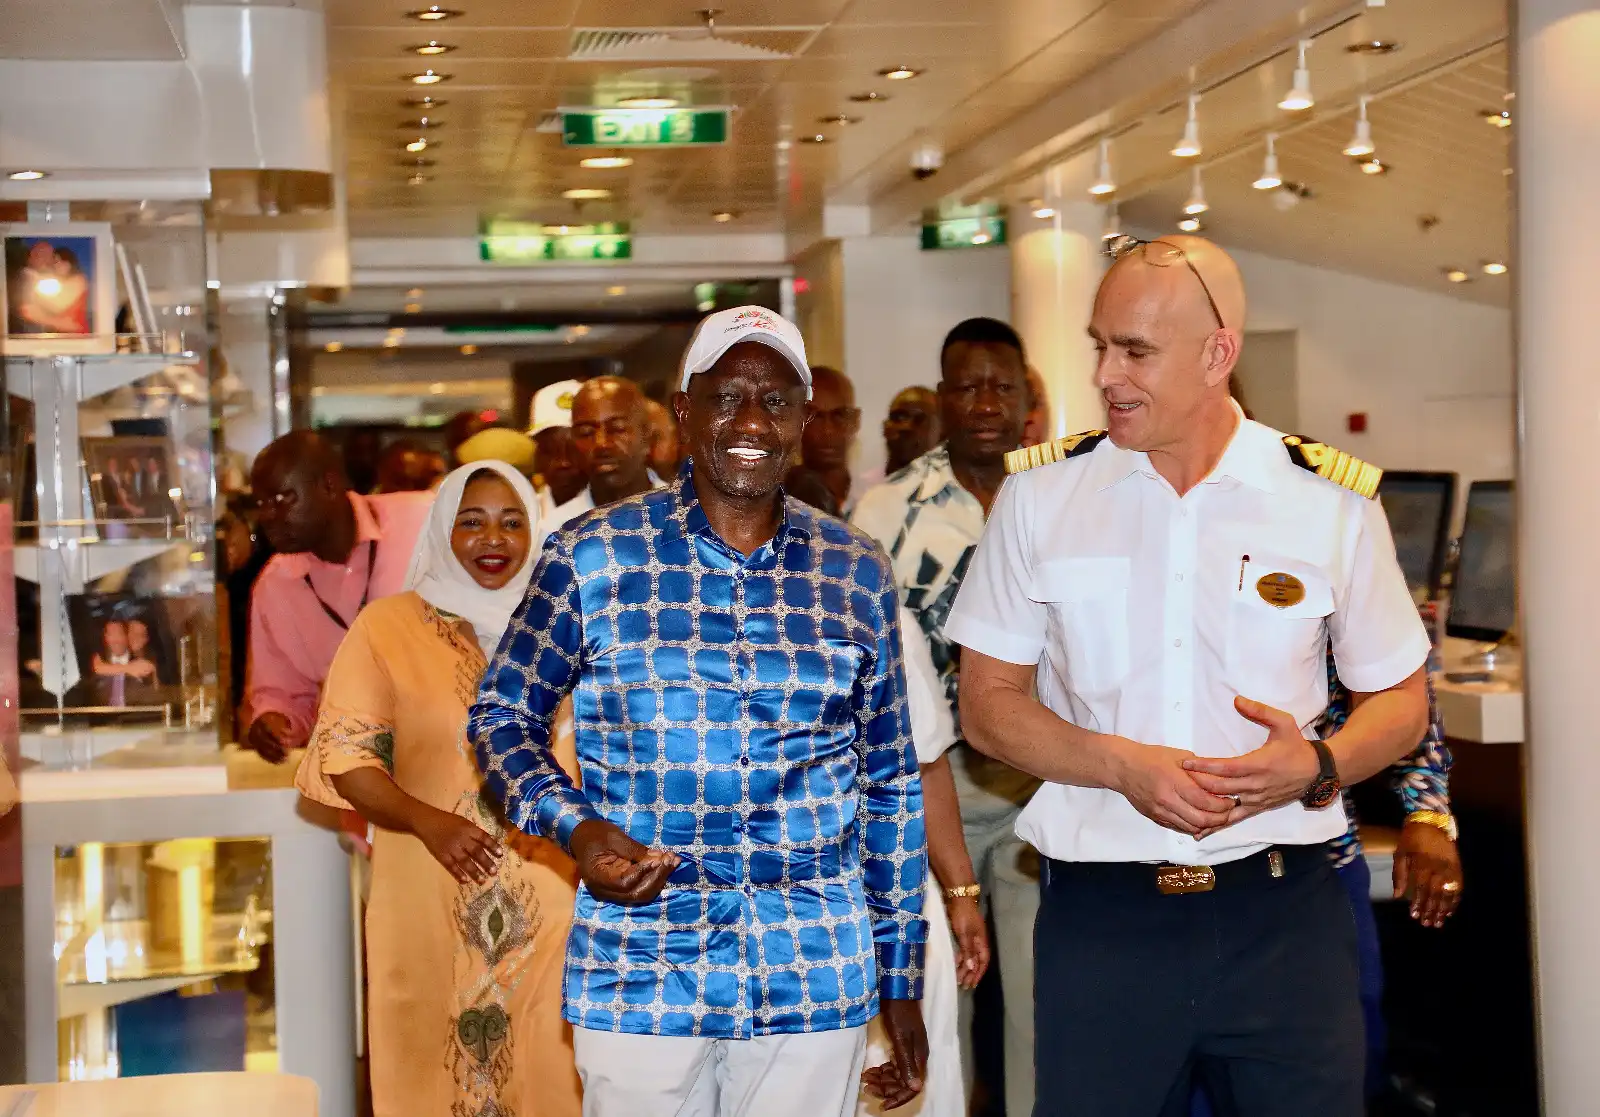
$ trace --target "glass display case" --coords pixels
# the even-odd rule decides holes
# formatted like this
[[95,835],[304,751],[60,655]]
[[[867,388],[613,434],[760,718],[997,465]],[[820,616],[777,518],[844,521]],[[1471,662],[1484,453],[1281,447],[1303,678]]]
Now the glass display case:
[[186,838],[159,842],[85,843],[57,849],[55,865],[55,955],[58,978],[58,1067],[61,1081],[82,1081],[136,1074],[231,1070],[277,1071],[275,1008],[270,979],[271,855],[269,840]]
[[205,237],[200,203],[58,203],[30,208],[29,222],[3,226],[6,278],[4,454],[13,504],[19,631],[19,676],[23,758],[48,768],[89,769],[103,756],[141,745],[215,743],[217,663],[213,527],[212,410],[207,358]]

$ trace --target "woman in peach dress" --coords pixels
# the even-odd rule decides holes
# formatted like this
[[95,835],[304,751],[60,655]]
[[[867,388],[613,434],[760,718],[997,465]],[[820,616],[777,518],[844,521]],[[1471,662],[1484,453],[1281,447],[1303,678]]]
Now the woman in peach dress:
[[374,602],[361,612],[335,657],[297,785],[304,796],[335,807],[356,809],[376,826],[367,921],[370,1062],[375,1117],[577,1117],[582,1106],[568,1027],[561,1019],[562,969],[577,880],[573,864],[556,845],[509,830],[479,794],[480,776],[463,730],[479,679],[531,575],[529,512],[538,502],[526,479],[502,462],[479,462],[453,472],[442,484],[412,563],[406,592]]

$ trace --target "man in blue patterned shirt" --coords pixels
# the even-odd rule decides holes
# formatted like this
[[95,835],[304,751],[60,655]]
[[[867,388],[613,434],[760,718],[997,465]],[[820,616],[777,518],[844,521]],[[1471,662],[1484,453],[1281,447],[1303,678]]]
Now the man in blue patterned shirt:
[[[772,312],[748,306],[707,317],[689,348],[674,408],[693,455],[671,486],[599,509],[553,534],[485,679],[469,725],[489,794],[518,828],[557,840],[572,853],[582,877],[568,949],[564,1006],[591,1117],[741,1114],[804,1117],[853,1115],[862,1077],[867,1021],[881,1011],[895,1057],[866,1080],[893,1108],[919,1092],[927,1054],[919,1006],[926,927],[920,907],[926,864],[921,795],[907,709],[895,585],[887,560],[867,536],[784,497],[779,484],[808,416],[809,375],[799,331]],[[567,693],[573,693],[582,790],[558,766],[549,747],[552,716]]]

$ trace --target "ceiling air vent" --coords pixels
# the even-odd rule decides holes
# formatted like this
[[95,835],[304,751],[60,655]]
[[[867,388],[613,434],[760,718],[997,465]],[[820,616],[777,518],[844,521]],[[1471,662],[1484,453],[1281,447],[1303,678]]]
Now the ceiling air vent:
[[793,40],[793,50],[763,45],[736,37],[741,30],[765,39],[773,39],[773,29],[719,28],[715,33],[703,28],[655,28],[633,29],[581,28],[574,31],[568,61],[580,62],[603,61],[680,63],[691,62],[726,62],[782,60],[790,58],[813,29],[807,28],[783,28],[778,38]]

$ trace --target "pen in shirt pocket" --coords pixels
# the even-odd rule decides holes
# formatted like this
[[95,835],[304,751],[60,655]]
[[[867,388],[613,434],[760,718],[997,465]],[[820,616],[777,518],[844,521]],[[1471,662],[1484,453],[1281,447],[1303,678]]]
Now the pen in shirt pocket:
[[1247,565],[1250,560],[1249,554],[1246,554],[1241,557],[1240,563],[1238,585],[1238,591],[1242,592],[1245,573]]

